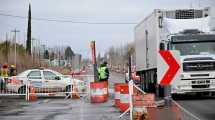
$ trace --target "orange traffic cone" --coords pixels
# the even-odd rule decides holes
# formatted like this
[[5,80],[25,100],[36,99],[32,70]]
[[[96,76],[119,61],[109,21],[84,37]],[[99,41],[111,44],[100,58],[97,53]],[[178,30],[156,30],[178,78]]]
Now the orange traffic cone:
[[74,83],[72,87],[72,93],[71,98],[74,99],[80,99],[80,97],[78,93],[78,89],[77,89],[75,81],[72,83]]
[[29,99],[29,101],[36,101],[37,99],[36,93],[36,89],[32,86],[30,86]]

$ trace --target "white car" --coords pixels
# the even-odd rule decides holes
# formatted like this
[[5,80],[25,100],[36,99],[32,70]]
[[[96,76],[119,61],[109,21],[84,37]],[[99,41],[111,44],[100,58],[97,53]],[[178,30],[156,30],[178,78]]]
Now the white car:
[[36,89],[36,93],[40,93],[57,92],[71,92],[71,86],[73,87],[75,83],[78,92],[82,92],[87,89],[86,88],[85,82],[77,79],[74,79],[69,76],[65,76],[60,73],[57,72],[49,69],[29,69],[31,70],[27,70],[21,73],[16,76],[10,78],[8,83],[7,86],[7,90],[10,91],[15,92],[20,94],[24,94],[26,91],[26,85],[28,82],[28,85],[32,86]]

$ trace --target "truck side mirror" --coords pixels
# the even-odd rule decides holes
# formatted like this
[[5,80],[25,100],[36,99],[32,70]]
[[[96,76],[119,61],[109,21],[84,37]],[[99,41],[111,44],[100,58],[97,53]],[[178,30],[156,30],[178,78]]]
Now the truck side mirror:
[[161,17],[158,18],[159,28],[163,28],[163,24],[162,26],[163,22],[163,17],[159,16]]
[[164,43],[160,43],[160,47],[159,45],[160,49],[161,50],[165,50],[165,44]]

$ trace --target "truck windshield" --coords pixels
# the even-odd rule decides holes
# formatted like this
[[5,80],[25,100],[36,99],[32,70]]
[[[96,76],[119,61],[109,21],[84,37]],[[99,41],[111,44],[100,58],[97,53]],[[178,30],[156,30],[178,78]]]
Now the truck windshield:
[[215,42],[207,42],[203,41],[205,42],[185,42],[179,43],[181,42],[176,43],[172,43],[172,50],[179,50],[181,53],[181,55],[192,55],[207,54],[215,54]]

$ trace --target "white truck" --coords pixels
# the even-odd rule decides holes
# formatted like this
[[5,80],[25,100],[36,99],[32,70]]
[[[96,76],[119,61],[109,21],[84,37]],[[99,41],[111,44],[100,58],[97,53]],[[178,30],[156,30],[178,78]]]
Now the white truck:
[[[137,74],[141,77],[140,84],[141,88],[147,92],[151,92],[156,93],[160,96],[164,96],[164,90],[162,86],[158,85],[157,80],[157,57],[159,50],[176,50],[180,51],[181,65],[181,70],[180,76],[177,83],[171,86],[171,93],[174,94],[203,93],[201,92],[214,93],[215,91],[215,34],[212,30],[215,28],[211,28],[210,22],[212,18],[208,13],[203,10],[197,10],[200,14],[197,15],[194,9],[186,9],[184,10],[174,10],[170,11],[162,10],[156,10],[135,27],[135,37],[136,59],[136,64]],[[181,17],[178,17],[180,11]]]

